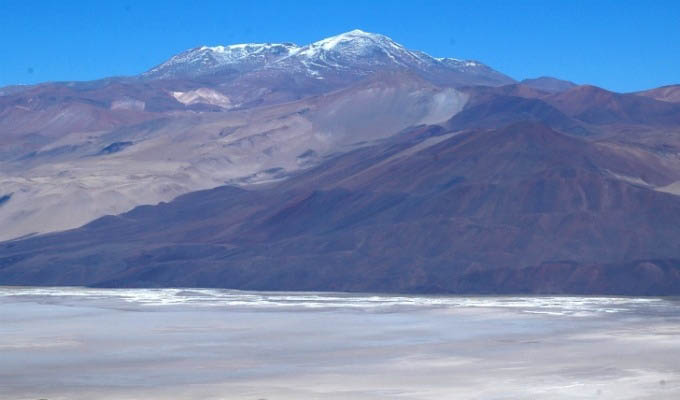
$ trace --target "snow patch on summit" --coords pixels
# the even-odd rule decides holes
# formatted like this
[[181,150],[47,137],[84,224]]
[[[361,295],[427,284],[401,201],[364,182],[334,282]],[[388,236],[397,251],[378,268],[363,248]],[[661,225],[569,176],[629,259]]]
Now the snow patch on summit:
[[226,46],[203,46],[183,52],[143,74],[146,78],[162,79],[183,76],[194,77],[230,69],[239,72],[246,72],[262,68],[268,64],[287,56],[300,47],[291,43],[251,43],[249,44],[237,44]]
[[352,31],[318,41],[293,51],[290,55],[279,60],[269,67],[282,67],[295,69],[300,65],[306,67],[306,72],[312,75],[318,75],[318,70],[331,68],[359,72],[372,72],[382,67],[398,67],[402,68],[415,67],[436,63],[435,59],[423,53],[411,51],[384,35],[365,32],[357,29]]
[[476,61],[451,58],[435,58],[423,52],[408,49],[385,35],[355,29],[351,31],[317,41],[302,47],[292,43],[262,43],[234,44],[226,46],[203,46],[180,53],[142,76],[149,78],[160,79],[183,77],[194,77],[216,74],[240,76],[244,74],[278,72],[295,73],[320,80],[339,74],[357,77],[366,76],[379,71],[408,70],[427,75],[453,73],[465,73],[477,77],[489,75],[492,79],[501,82],[513,80],[494,71],[485,65]]

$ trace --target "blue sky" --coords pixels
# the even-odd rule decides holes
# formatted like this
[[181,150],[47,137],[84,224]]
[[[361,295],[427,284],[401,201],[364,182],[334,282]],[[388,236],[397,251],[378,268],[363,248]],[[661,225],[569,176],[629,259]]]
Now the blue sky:
[[600,86],[617,91],[631,91],[680,82],[680,1],[595,1],[454,1],[302,1],[214,1],[204,0],[182,1],[52,1],[0,0],[0,86],[58,80],[87,80],[116,75],[129,75],[142,72],[183,50],[200,45],[286,41],[304,44],[356,28],[385,34],[410,48],[422,50],[432,55],[479,60],[517,79],[547,75]]

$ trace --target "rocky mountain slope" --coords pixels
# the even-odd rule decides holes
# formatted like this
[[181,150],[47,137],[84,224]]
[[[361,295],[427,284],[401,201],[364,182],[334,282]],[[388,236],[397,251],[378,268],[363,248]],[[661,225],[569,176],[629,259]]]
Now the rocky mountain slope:
[[531,79],[525,79],[520,82],[522,84],[529,87],[548,92],[561,92],[566,91],[575,87],[579,85],[572,82],[544,76],[544,77],[535,78]]
[[460,84],[505,83],[513,80],[479,63],[436,58],[407,49],[382,35],[353,31],[304,46],[249,44],[198,48],[183,53],[140,76],[88,82],[55,83],[6,89],[0,99],[0,196],[9,196],[0,209],[0,240],[77,227],[100,216],[128,211],[135,206],[168,201],[182,193],[229,184],[252,184],[285,178],[290,172],[314,165],[325,157],[360,146],[413,125],[443,121],[460,111],[468,97],[456,89]]
[[584,293],[648,295],[680,293],[680,103],[674,101],[674,86],[627,94],[545,77],[519,83],[477,62],[435,58],[404,47],[382,35],[353,31],[304,46],[284,43],[201,47],[184,52],[139,76],[78,83],[55,83],[0,90],[0,239],[0,284],[124,286],[204,286],[249,289],[480,293]]
[[662,87],[648,90],[636,93],[635,94],[642,96],[649,97],[654,99],[663,101],[676,103],[680,103],[680,85],[670,85]]
[[[330,290],[415,292],[680,294],[680,202],[677,197],[654,189],[677,178],[677,171],[665,171],[654,165],[631,165],[625,152],[564,135],[538,123],[518,123],[501,129],[449,132],[437,127],[423,127],[332,159],[309,171],[264,189],[250,190],[227,187],[185,195],[166,205],[141,207],[122,215],[103,218],[74,231],[6,243],[0,247],[0,277],[4,283],[19,284],[38,281],[42,284],[113,286],[210,286],[268,290]],[[649,185],[630,181],[631,173],[648,178]]]

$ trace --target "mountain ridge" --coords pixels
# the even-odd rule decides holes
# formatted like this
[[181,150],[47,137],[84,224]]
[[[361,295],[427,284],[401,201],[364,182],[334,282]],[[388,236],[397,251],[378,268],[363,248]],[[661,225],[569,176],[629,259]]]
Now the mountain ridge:
[[35,85],[0,89],[0,241],[0,268],[0,284],[118,286],[204,286],[270,290],[327,290],[448,293],[569,293],[650,295],[680,293],[680,230],[680,110],[675,85],[636,93],[618,93],[548,77],[518,82],[477,61],[432,57],[401,45],[386,36],[355,30],[303,46],[287,43],[195,47],[177,55],[145,76]]
[[325,73],[347,73],[362,76],[375,72],[379,69],[446,70],[477,75],[491,83],[509,83],[513,80],[476,61],[447,58],[436,58],[419,51],[409,50],[385,35],[370,33],[356,29],[351,31],[327,38],[302,46],[291,43],[257,43],[236,44],[225,46],[202,46],[182,52],[141,75],[148,79],[170,79],[188,76],[197,77],[204,75],[263,72],[270,71],[298,72],[315,79],[327,79]]

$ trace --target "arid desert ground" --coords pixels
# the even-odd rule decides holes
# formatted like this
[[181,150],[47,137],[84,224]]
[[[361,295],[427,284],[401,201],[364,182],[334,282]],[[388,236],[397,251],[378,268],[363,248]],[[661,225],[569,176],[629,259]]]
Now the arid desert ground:
[[21,400],[138,399],[242,399],[246,400],[359,399],[672,399],[680,398],[680,301],[666,298],[562,297],[427,297],[302,293],[277,293],[174,289],[106,290],[74,288],[6,288],[0,289],[0,398]]

